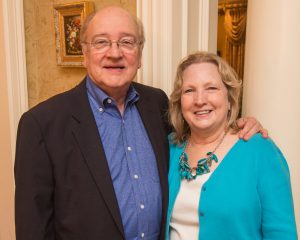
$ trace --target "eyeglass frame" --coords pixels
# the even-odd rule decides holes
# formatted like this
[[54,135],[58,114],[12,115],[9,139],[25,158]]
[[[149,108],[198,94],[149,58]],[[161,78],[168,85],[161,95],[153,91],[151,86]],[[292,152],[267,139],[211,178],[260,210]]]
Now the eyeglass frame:
[[113,43],[116,43],[119,50],[126,53],[131,53],[140,45],[142,45],[142,42],[135,39],[132,39],[135,41],[131,44],[133,44],[132,49],[130,48],[126,48],[123,41],[127,39],[125,37],[118,40],[112,40],[108,38],[101,38],[101,40],[106,41],[107,41],[106,45],[101,48],[101,47],[99,48],[95,47],[96,42],[95,41],[91,42],[82,42],[82,44],[87,44],[91,46],[92,48],[101,53],[104,53],[108,51],[112,48]]

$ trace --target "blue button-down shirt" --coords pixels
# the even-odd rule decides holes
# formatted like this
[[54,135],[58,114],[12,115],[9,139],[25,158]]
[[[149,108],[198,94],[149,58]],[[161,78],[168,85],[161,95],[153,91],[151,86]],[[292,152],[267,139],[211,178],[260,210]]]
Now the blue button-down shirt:
[[145,128],[135,105],[139,98],[139,94],[136,91],[133,86],[130,86],[125,103],[125,108],[123,116],[119,111],[113,98],[110,97],[94,84],[88,76],[87,78],[87,88],[89,100],[94,115],[104,148],[120,211],[125,234],[126,240],[135,240],[140,239],[157,240],[159,236],[161,219],[162,205],[162,201],[160,184],[155,156]]

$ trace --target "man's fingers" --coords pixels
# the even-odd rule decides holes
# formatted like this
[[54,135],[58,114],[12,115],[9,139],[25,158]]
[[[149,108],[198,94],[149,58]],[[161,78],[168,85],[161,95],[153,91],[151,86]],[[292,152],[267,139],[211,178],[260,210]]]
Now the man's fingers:
[[241,138],[247,141],[248,140],[262,128],[259,122],[252,118],[247,118],[249,119],[244,120],[243,125],[244,125],[242,130],[240,131],[239,136]]
[[268,130],[264,128],[261,128],[259,131],[263,137],[264,138],[268,138],[269,137]]
[[247,121],[248,120],[244,117],[239,119],[238,118],[237,123],[238,127],[241,128],[244,126]]

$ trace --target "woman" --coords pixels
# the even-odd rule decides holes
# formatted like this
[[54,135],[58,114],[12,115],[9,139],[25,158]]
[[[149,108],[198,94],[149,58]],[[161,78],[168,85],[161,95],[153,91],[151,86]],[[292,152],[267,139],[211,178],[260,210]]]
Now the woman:
[[197,239],[211,240],[248,239],[280,239],[284,240],[297,239],[288,167],[283,155],[271,139],[263,139],[259,133],[246,142],[238,138],[236,122],[239,110],[239,99],[241,91],[241,84],[232,68],[216,55],[203,52],[199,52],[188,56],[179,66],[170,103],[170,119],[175,131],[170,135],[169,204],[166,239],[177,240],[182,239],[186,240]]

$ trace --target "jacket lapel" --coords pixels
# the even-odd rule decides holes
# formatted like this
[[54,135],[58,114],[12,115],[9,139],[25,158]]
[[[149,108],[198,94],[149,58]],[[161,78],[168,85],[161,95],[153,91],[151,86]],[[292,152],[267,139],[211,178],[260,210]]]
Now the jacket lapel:
[[96,124],[88,99],[85,83],[87,81],[83,81],[76,89],[74,89],[72,103],[75,107],[73,111],[73,116],[74,120],[73,131],[74,136],[82,153],[83,157],[96,184],[116,224],[124,237],[124,232],[121,217],[119,210],[118,204],[114,190],[107,161],[102,143],[98,131]]

